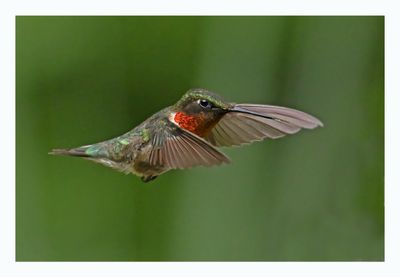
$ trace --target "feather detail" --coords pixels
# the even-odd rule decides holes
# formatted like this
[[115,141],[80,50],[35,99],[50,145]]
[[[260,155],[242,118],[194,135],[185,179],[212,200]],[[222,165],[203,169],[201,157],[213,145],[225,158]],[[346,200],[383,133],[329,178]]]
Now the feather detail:
[[198,136],[183,129],[176,127],[173,133],[169,130],[160,130],[159,133],[155,134],[153,138],[154,142],[154,148],[150,154],[149,163],[154,166],[162,166],[171,169],[182,169],[197,166],[205,166],[207,167],[224,163],[228,163],[230,162],[229,158],[215,148],[210,144]]
[[205,138],[208,141],[215,146],[230,146],[246,144],[268,138],[275,139],[280,138],[288,134],[295,134],[303,128],[308,129],[312,129],[323,125],[321,121],[314,117],[304,112],[288,108],[268,105],[244,104],[238,104],[220,120],[212,130]]

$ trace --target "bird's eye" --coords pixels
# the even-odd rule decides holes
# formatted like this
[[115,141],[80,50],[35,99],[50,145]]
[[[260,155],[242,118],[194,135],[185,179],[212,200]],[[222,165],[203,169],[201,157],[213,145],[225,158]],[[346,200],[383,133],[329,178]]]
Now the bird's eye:
[[198,100],[199,105],[203,107],[204,108],[212,108],[212,106],[210,102],[204,99],[199,99],[201,100]]

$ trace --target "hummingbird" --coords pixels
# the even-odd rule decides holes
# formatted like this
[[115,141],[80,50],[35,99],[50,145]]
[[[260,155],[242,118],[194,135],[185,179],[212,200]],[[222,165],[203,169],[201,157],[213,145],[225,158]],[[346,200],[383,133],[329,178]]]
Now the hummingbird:
[[267,139],[277,139],[289,134],[297,133],[301,129],[313,129],[324,124],[318,119],[304,112],[286,107],[256,104],[239,104],[228,102],[218,95],[205,89],[190,89],[173,105],[165,108],[150,117],[129,132],[115,138],[94,144],[68,149],[53,149],[49,154],[81,157],[112,168],[127,174],[132,173],[140,177],[142,181],[147,182],[172,169],[185,169],[197,166],[211,166],[231,163],[230,159],[216,148],[221,147],[237,146]]

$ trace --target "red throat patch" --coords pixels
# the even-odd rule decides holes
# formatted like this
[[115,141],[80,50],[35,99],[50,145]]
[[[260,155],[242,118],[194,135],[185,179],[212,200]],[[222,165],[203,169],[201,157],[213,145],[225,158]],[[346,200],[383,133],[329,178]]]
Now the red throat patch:
[[202,137],[204,136],[206,131],[207,131],[202,124],[204,120],[199,116],[191,116],[186,114],[182,112],[177,112],[174,117],[173,119],[175,123],[179,125],[182,128],[197,135]]

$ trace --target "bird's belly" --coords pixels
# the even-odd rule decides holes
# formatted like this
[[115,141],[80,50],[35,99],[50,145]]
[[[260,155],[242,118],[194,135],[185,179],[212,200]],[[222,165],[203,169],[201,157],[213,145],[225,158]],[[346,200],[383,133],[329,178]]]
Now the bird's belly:
[[132,172],[133,173],[139,176],[155,176],[159,175],[163,173],[167,170],[164,165],[154,165],[150,164],[149,160],[150,158],[151,146],[149,145],[145,147],[144,147],[136,157],[131,168]]
[[133,166],[133,173],[140,176],[156,176],[161,174],[167,170],[162,166],[157,166],[151,165],[146,161],[136,161]]

